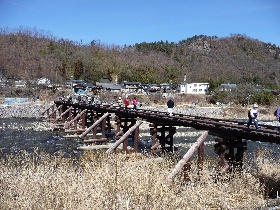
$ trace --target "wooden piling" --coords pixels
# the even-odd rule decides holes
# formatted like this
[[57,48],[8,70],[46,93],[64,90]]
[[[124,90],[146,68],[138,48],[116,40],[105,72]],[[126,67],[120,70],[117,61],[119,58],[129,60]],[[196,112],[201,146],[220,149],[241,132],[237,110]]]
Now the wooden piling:
[[177,164],[171,173],[168,177],[168,180],[173,180],[174,178],[189,160],[194,153],[204,141],[208,135],[208,131],[205,131],[197,140],[191,147],[188,151],[183,157]]
[[88,110],[86,109],[82,111],[71,120],[70,121],[65,123],[64,127],[65,129],[69,128],[69,127],[72,123],[76,121],[80,118],[81,118],[83,114]]
[[72,107],[73,106],[70,107],[64,112],[57,117],[54,121],[55,122],[62,118],[64,115],[71,111]]
[[51,106],[44,110],[41,114],[43,117],[46,112],[48,117],[50,109],[53,109],[55,105],[56,104],[52,104]]
[[113,152],[120,144],[124,142],[124,140],[128,138],[128,137],[136,128],[140,126],[143,122],[139,121],[141,122],[138,122],[127,131],[119,140],[114,143],[116,144],[112,144],[114,145],[106,151],[106,154],[109,154]]
[[62,106],[61,104],[60,106],[55,109],[53,106],[52,111],[47,117],[50,122],[52,118],[53,119],[55,120],[56,118],[56,112],[63,107]]
[[[84,132],[79,136],[81,139],[85,139],[83,138],[93,129],[98,125],[105,119],[109,116],[109,113],[108,112],[105,114],[99,119],[91,126]],[[103,139],[105,136],[105,134],[104,135],[103,137],[102,135]],[[105,132],[104,130],[104,134]]]

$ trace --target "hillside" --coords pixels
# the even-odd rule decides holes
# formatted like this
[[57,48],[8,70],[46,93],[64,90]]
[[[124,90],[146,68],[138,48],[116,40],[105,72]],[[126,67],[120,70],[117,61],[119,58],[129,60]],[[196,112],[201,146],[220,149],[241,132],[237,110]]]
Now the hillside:
[[14,33],[4,30],[0,30],[0,71],[3,78],[26,79],[36,79],[42,77],[46,77],[56,82],[60,82],[70,78],[71,74],[76,79],[83,79],[88,82],[96,82],[102,77],[108,77],[115,81],[117,77],[119,82],[126,80],[129,81],[139,81],[143,83],[160,83],[172,81],[174,83],[181,83],[185,74],[188,82],[206,82],[210,79],[222,83],[252,83],[260,85],[264,87],[278,89],[280,86],[279,80],[280,76],[280,48],[274,44],[261,42],[243,35],[233,35],[225,38],[211,37],[202,35],[182,40],[177,43],[165,41],[161,41],[150,43],[136,43],[132,46],[111,46],[104,44],[99,41],[93,40],[91,45],[84,45],[67,40],[61,39],[57,39],[50,35],[46,34],[41,34],[35,31],[24,30]]

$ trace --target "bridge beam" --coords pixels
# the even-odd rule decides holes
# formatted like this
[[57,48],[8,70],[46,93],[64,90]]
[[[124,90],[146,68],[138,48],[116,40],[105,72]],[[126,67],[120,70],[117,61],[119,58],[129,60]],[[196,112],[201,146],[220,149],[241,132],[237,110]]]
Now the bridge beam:
[[[194,153],[205,140],[208,135],[208,131],[205,131],[197,140],[191,147],[183,157],[177,164],[174,168],[173,170],[168,177],[169,182],[170,181],[173,180],[175,176],[179,173],[182,168],[183,168],[184,172],[185,172],[189,171],[190,167],[190,159],[191,157]],[[188,177],[187,175],[186,177]]]
[[226,173],[227,169],[230,172],[237,169],[240,170],[241,168],[242,170],[244,153],[247,148],[247,141],[241,138],[234,139],[230,138],[220,138],[220,137],[216,139],[217,144],[213,145],[215,146],[215,150],[219,157],[218,165],[219,165],[222,174]]
[[[128,130],[136,125],[137,121],[135,117],[133,117],[126,115],[117,115],[116,113],[116,120],[115,118],[116,126],[116,133],[115,138],[118,139],[122,138],[122,134],[123,136],[125,132],[126,134]],[[123,141],[123,150],[126,151],[127,151],[128,143],[128,138],[131,137],[133,141],[133,145],[135,153],[136,152],[138,152],[139,132],[140,134],[139,128],[135,128]]]
[[[151,150],[152,154],[154,151],[152,150],[157,149],[157,147],[153,146],[157,144],[156,139],[158,139],[161,146],[161,148],[162,152],[166,152],[171,151],[173,152],[174,148],[174,135],[176,132],[176,127],[170,126],[160,125],[162,126],[156,125],[157,124],[153,123],[151,124],[150,125],[150,133],[152,137],[152,146]],[[160,135],[157,134],[160,132]],[[165,146],[167,145],[168,147]]]
[[57,114],[56,114],[58,110],[60,114],[61,113],[62,105],[59,106],[56,108],[55,109],[53,105],[52,107],[52,111],[47,117],[47,118],[50,122],[52,119],[55,120],[56,120],[56,118]]
[[[111,153],[122,143],[124,144],[124,141],[127,140],[128,136],[136,129],[139,129],[139,127],[143,122],[141,122],[141,121],[137,123],[128,130],[127,131],[113,146],[106,151],[106,154],[110,154]],[[127,152],[127,148],[124,147],[123,150]],[[136,149],[137,148],[134,148],[134,152],[137,152]]]

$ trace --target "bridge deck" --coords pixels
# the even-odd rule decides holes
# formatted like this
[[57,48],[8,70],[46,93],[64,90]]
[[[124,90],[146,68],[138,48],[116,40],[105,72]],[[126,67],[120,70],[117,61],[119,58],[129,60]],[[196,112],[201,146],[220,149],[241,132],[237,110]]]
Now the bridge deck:
[[64,105],[64,110],[71,106],[83,110],[87,109],[88,112],[93,111],[97,111],[105,113],[113,113],[120,116],[133,118],[146,121],[153,123],[157,125],[166,126],[175,126],[192,127],[199,130],[208,130],[209,134],[229,139],[231,138],[235,139],[237,138],[250,140],[255,141],[275,143],[280,145],[280,132],[276,126],[272,126],[261,124],[259,129],[252,128],[248,129],[245,125],[245,122],[234,120],[229,120],[194,116],[177,113],[173,113],[170,117],[167,112],[162,112],[153,110],[141,109],[133,110],[135,109],[127,109],[127,110],[122,107],[110,105],[102,105],[98,106],[75,104],[70,104],[60,101],[55,102],[56,106]]

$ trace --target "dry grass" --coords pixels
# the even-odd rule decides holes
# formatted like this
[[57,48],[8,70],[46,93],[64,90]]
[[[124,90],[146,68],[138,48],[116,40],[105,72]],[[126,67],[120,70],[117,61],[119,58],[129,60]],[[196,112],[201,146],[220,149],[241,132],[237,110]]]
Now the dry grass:
[[22,154],[1,158],[0,189],[0,209],[118,209],[239,209],[251,209],[265,205],[264,192],[262,185],[252,174],[245,172],[216,180],[214,170],[215,162],[210,160],[206,161],[200,177],[194,163],[189,175],[191,182],[184,182],[182,173],[175,178],[174,182],[170,183],[166,179],[176,163],[173,159],[168,158],[156,159],[154,157],[134,156],[122,154],[116,154],[108,157],[101,153],[87,152],[77,163],[61,157],[55,157],[44,154],[36,154],[32,156],[22,151]]
[[275,157],[271,154],[269,150],[263,149],[256,151],[256,152],[254,156],[255,157],[250,160],[251,166],[251,170],[252,174],[256,177],[258,177],[262,184],[266,186],[266,189],[265,194],[270,197],[275,198],[277,194],[277,190],[279,194],[280,192],[280,162],[279,157]]

